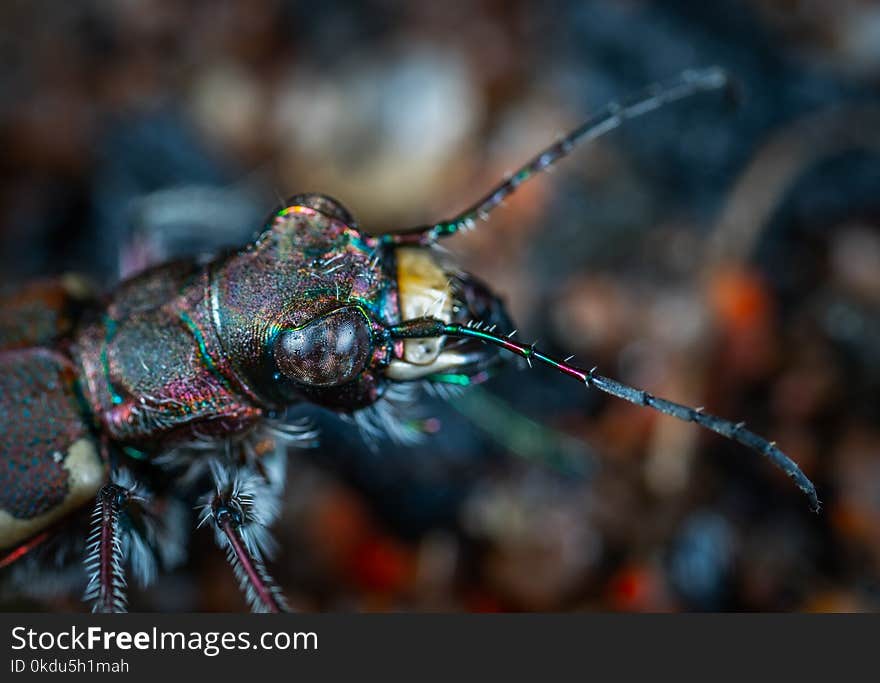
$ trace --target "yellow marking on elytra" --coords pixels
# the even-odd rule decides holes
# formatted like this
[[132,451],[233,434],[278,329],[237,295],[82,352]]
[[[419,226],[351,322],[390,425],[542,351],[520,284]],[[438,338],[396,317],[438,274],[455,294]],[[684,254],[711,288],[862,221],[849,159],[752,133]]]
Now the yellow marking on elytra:
[[40,515],[27,519],[15,518],[6,511],[0,510],[0,548],[10,548],[41,531],[84,504],[93,500],[104,481],[104,469],[94,444],[91,440],[82,438],[72,444],[64,461],[64,466],[69,474],[67,495],[61,503],[52,509]]

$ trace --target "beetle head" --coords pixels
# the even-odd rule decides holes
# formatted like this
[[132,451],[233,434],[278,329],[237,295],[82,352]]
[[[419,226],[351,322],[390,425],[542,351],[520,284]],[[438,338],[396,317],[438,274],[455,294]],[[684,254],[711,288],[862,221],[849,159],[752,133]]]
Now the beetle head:
[[387,330],[403,321],[430,315],[447,322],[484,321],[505,326],[509,323],[500,300],[475,278],[459,272],[441,260],[439,251],[428,246],[394,245],[359,232],[349,213],[337,202],[320,194],[295,196],[272,219],[266,231],[251,245],[217,263],[211,274],[210,295],[213,321],[224,351],[241,383],[264,404],[278,407],[305,400],[346,413],[376,403],[391,384],[419,380],[464,384],[481,380],[500,359],[498,350],[473,340],[435,338],[394,340]]

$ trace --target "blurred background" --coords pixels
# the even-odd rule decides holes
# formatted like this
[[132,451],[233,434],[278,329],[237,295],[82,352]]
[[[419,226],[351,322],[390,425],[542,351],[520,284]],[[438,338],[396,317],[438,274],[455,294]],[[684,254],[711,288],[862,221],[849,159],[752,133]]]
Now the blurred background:
[[[269,566],[295,607],[307,610],[533,611],[876,610],[880,601],[880,5],[869,0],[608,0],[348,2],[101,0],[65,3],[24,0],[0,4],[0,285],[67,271],[83,272],[106,287],[160,259],[236,246],[250,239],[280,198],[315,190],[337,197],[366,228],[377,231],[444,218],[465,207],[526,158],[607,102],[693,66],[722,65],[738,79],[737,101],[710,93],[628,124],[525,186],[476,231],[448,240],[457,260],[504,295],[522,338],[663,396],[739,419],[780,444],[816,483],[826,507],[818,517],[787,479],[756,454],[697,428],[603,396],[543,369],[508,371],[450,402],[425,396],[419,412],[432,434],[417,446],[365,445],[357,429],[324,412],[306,409],[324,431],[321,448],[291,453],[283,521],[274,529],[282,550]],[[189,562],[130,599],[135,610],[242,610],[245,606],[209,531],[194,533]],[[79,609],[78,594],[16,607]]]

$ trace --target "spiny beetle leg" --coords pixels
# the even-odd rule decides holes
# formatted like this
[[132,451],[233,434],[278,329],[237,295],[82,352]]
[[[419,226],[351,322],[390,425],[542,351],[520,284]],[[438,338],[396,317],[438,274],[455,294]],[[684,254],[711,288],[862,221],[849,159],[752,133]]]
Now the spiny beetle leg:
[[204,498],[199,526],[212,522],[215,529],[215,539],[219,547],[225,551],[227,559],[252,610],[256,612],[287,612],[289,608],[279,588],[266,569],[264,558],[272,554],[276,546],[267,528],[277,517],[279,508],[278,493],[266,481],[262,473],[214,461],[210,464],[216,490]]
[[92,602],[92,611],[96,613],[118,613],[127,611],[127,583],[123,566],[125,558],[120,520],[121,509],[128,503],[129,491],[114,483],[108,483],[99,491],[92,516],[92,526],[87,542],[85,564],[89,579],[83,598],[86,602]]

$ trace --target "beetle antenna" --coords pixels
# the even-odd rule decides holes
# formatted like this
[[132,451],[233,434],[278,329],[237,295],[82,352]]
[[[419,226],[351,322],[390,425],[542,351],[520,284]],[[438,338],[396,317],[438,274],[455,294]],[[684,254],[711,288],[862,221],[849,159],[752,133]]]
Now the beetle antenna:
[[543,353],[533,345],[521,344],[508,337],[471,326],[451,324],[432,318],[421,318],[403,322],[388,329],[392,338],[426,338],[443,336],[475,338],[492,345],[502,348],[527,360],[545,364],[583,383],[587,386],[640,406],[644,406],[685,421],[692,422],[734,441],[766,457],[792,479],[797,486],[808,498],[813,512],[819,512],[821,505],[814,485],[794,462],[773,443],[747,429],[742,422],[736,423],[708,413],[699,408],[693,408],[667,400],[598,374],[595,369],[586,370]]
[[571,153],[577,146],[594,140],[614,130],[627,120],[636,118],[673,102],[707,91],[712,91],[727,87],[731,81],[726,72],[718,66],[702,69],[691,69],[684,71],[672,80],[655,84],[627,100],[609,103],[584,123],[543,150],[474,204],[456,216],[432,225],[419,226],[377,236],[378,240],[386,244],[427,246],[440,239],[474,227],[478,219],[483,220],[523,183],[538,173],[546,170]]

